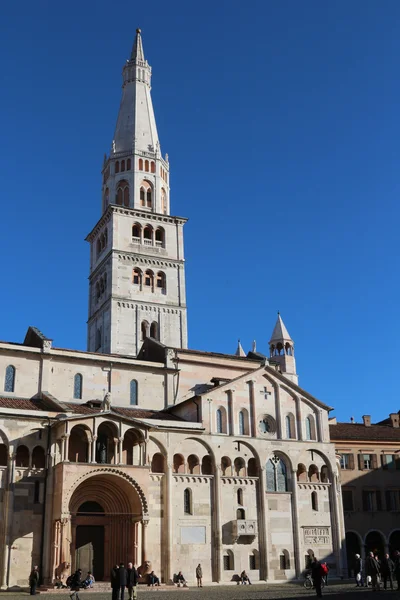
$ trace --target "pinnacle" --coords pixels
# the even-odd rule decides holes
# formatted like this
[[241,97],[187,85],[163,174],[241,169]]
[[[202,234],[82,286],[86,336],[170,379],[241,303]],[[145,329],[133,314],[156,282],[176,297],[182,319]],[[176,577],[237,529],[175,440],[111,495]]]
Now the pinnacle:
[[135,61],[145,62],[143,47],[141,34],[141,30],[142,29],[138,28],[136,30],[136,34],[134,42],[132,49],[131,56],[130,60]]
[[279,312],[278,311],[278,316],[269,344],[273,343],[285,341],[293,341],[290,336],[289,332],[284,324]]

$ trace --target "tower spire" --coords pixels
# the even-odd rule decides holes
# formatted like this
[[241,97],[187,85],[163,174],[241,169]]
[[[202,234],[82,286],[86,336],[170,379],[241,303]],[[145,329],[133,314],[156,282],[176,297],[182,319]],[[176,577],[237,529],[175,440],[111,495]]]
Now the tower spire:
[[241,357],[245,357],[246,355],[241,344],[241,342],[239,338],[237,348],[235,354],[237,356]]
[[136,30],[136,34],[131,54],[131,61],[140,62],[144,63],[145,61],[141,34],[141,30],[142,29],[138,28]]
[[294,355],[294,343],[278,311],[278,317],[269,342],[270,350],[270,357],[272,361],[279,363],[282,373],[297,384],[298,382],[298,376],[296,372],[296,367]]

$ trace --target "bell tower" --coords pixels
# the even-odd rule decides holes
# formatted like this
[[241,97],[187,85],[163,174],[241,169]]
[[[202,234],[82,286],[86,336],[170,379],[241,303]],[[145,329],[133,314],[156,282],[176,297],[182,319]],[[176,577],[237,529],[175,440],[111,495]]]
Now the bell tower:
[[169,159],[167,154],[162,155],[151,98],[151,68],[144,55],[141,32],[138,28],[131,53],[122,70],[122,96],[114,135],[109,155],[104,157],[102,176],[101,218],[87,237],[90,247],[88,351],[131,355],[136,356],[145,338],[152,337],[169,346],[187,348],[187,330],[183,230],[186,219],[170,215]]
[[289,334],[288,330],[284,324],[279,312],[278,313],[278,317],[269,343],[270,349],[270,358],[275,362],[279,363],[282,374],[295,383],[298,384],[298,376],[296,370],[296,365],[294,353],[294,343]]

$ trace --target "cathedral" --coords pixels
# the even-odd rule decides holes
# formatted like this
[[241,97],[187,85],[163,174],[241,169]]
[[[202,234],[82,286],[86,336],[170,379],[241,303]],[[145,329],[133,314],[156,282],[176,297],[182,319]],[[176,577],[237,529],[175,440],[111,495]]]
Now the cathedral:
[[111,148],[103,163],[101,216],[87,237],[90,251],[87,352],[55,347],[51,339],[31,325],[22,343],[0,342],[0,587],[25,586],[31,566],[39,565],[43,583],[48,586],[78,568],[92,571],[97,581],[108,581],[113,564],[132,561],[144,575],[152,568],[166,585],[180,569],[189,582],[194,581],[196,565],[202,564],[204,583],[233,583],[244,569],[253,581],[282,582],[299,578],[313,556],[327,561],[333,577],[342,575],[347,567],[344,545],[345,536],[339,470],[334,444],[330,443],[328,418],[331,408],[299,386],[293,341],[279,313],[265,356],[254,347],[246,355],[239,341],[236,353],[224,354],[188,349],[183,231],[186,219],[171,215],[168,154],[162,155],[151,98],[151,68],[145,57],[140,29],[136,32],[132,51],[122,70],[122,98]]

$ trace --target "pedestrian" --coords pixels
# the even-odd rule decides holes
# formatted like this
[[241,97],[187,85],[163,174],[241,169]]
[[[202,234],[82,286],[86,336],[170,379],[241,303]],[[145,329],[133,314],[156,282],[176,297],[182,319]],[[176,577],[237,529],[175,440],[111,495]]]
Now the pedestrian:
[[129,600],[137,599],[137,589],[138,575],[136,570],[131,561],[129,563],[126,571],[127,575],[127,584],[129,596]]
[[315,556],[314,556],[313,560],[311,564],[311,574],[314,585],[316,591],[316,595],[318,598],[322,598],[322,580],[324,574],[321,567],[321,563],[319,562]]
[[395,553],[394,566],[395,564],[395,575],[397,582],[397,590],[400,590],[400,552],[397,550]]
[[373,591],[378,591],[380,586],[380,578],[379,580],[380,572],[380,567],[378,562],[374,556],[373,552],[370,552],[365,562],[366,577],[370,576],[371,578],[372,587]]
[[36,589],[38,585],[39,581],[39,575],[38,566],[34,566],[29,576],[30,595],[36,595]]
[[124,563],[121,562],[119,566],[119,570],[118,571],[119,575],[120,593],[120,600],[124,600],[124,595],[125,589],[127,585],[127,572],[125,568]]
[[75,597],[75,600],[79,600],[78,590],[79,591],[80,590],[82,583],[81,579],[82,573],[81,569],[77,569],[72,578],[70,586],[71,592],[70,596],[71,600]]
[[203,574],[201,564],[198,564],[197,568],[196,566],[196,571],[197,587],[203,587],[202,584],[202,580]]
[[356,583],[357,588],[358,587],[363,587],[363,562],[360,555],[356,553],[355,558],[354,571]]
[[119,596],[120,585],[119,580],[119,569],[118,565],[114,565],[114,566],[111,570],[110,576],[110,580],[112,591],[112,600],[118,600]]
[[156,574],[155,575],[154,571],[151,571],[150,575],[149,573],[149,577],[148,582],[149,580],[148,586],[160,586],[160,581]]
[[385,555],[381,563],[381,573],[385,591],[387,588],[387,580],[389,579],[391,590],[394,590],[393,583],[393,575],[395,568],[394,563],[390,557],[389,554],[385,554]]

